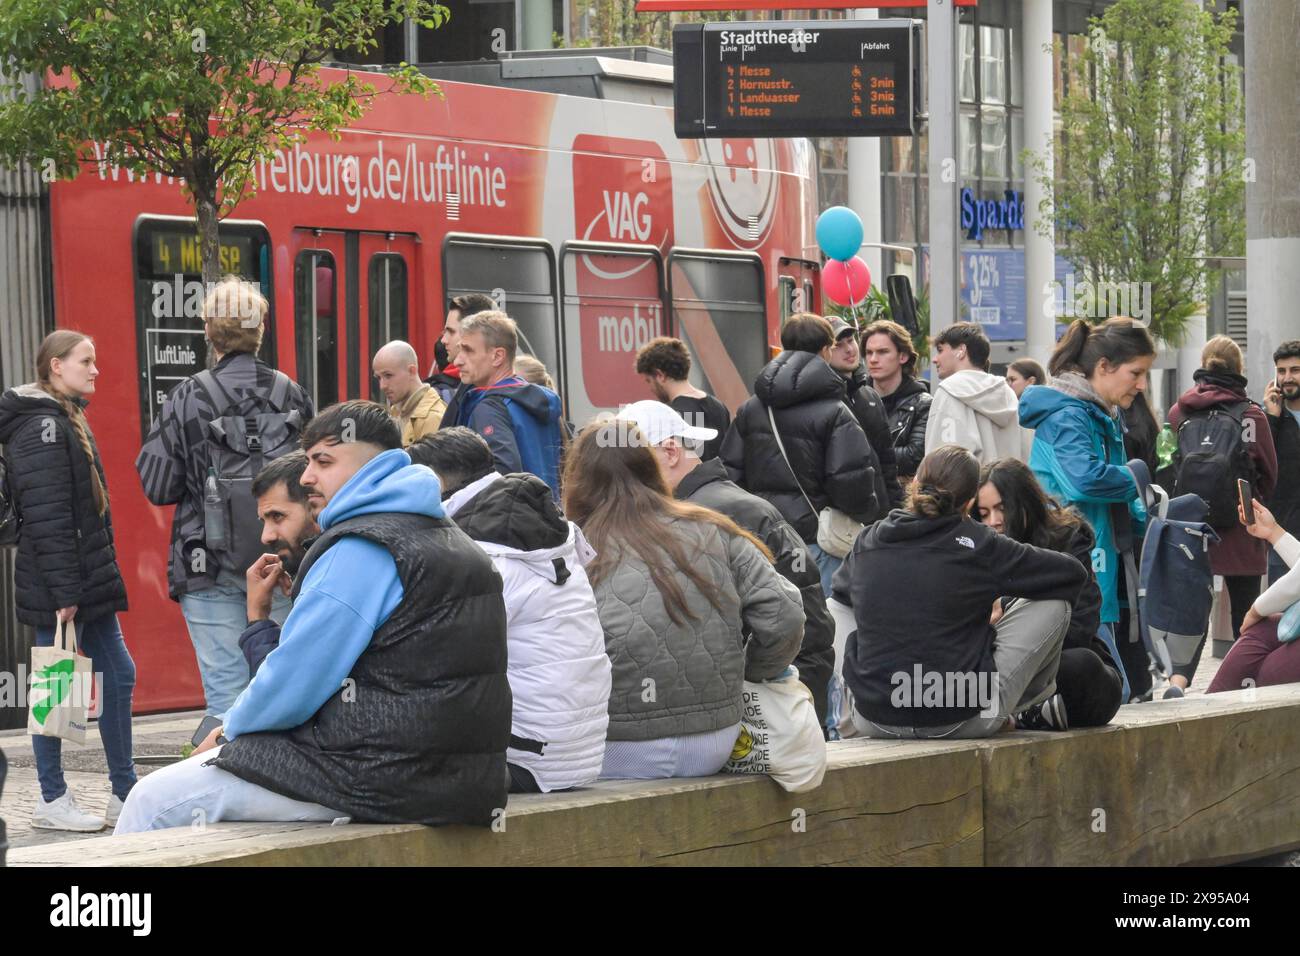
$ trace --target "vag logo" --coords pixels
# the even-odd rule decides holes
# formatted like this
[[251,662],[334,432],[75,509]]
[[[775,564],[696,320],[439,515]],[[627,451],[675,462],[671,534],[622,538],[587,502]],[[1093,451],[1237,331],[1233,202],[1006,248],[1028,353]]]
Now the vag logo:
[[131,927],[134,936],[148,936],[151,931],[151,893],[81,893],[78,886],[73,885],[68,893],[56,893],[51,898],[50,924],[55,927]]

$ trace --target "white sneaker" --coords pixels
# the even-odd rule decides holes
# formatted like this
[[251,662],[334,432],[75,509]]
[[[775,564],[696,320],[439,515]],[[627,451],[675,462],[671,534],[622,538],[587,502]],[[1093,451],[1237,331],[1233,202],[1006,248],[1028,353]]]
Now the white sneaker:
[[77,806],[70,791],[50,803],[39,797],[32,818],[32,828],[80,832],[96,832],[102,830],[106,824],[104,818],[87,813]]
[[110,793],[110,798],[108,802],[106,811],[104,815],[106,826],[110,828],[114,827],[118,821],[124,802],[115,795]]

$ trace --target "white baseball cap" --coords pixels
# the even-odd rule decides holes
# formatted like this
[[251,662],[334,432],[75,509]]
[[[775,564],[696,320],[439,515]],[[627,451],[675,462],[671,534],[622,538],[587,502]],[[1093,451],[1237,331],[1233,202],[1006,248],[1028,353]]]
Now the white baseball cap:
[[702,442],[715,439],[718,435],[717,429],[689,425],[679,413],[666,404],[652,400],[643,400],[621,407],[617,419],[634,422],[650,445],[657,445],[670,438],[682,438]]

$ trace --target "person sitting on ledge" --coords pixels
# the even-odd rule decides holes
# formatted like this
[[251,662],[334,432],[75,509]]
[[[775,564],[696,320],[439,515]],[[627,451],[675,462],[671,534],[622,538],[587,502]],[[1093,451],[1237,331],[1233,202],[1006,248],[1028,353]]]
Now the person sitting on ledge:
[[[857,628],[847,639],[843,674],[855,701],[854,724],[862,735],[883,738],[981,738],[1015,726],[1012,717],[1052,696],[1072,605],[1088,576],[1073,555],[1032,546],[995,531],[969,517],[979,490],[980,465],[971,453],[957,445],[943,445],[926,454],[910,486],[907,503],[860,534],[834,582],[837,596],[848,591]],[[1019,598],[1003,611],[1004,597]]]
[[400,430],[385,409],[373,402],[351,401],[332,406],[308,423],[301,440],[309,461],[300,483],[326,502],[318,520],[323,532],[305,556],[294,586],[294,605],[275,647],[217,728],[188,759],[150,774],[131,792],[117,825],[117,834],[220,821],[329,821],[345,816],[361,822],[489,825],[506,800],[506,754],[511,728],[511,696],[506,674],[506,615],[501,580],[487,555],[446,517],[436,474],[413,463],[401,447]]

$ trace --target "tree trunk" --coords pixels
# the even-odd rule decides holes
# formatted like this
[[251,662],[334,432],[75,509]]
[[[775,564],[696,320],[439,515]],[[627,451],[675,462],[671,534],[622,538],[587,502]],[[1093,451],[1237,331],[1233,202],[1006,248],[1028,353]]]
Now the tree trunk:
[[202,270],[202,277],[206,287],[210,284],[215,283],[221,276],[217,206],[214,187],[203,187],[201,193],[199,188],[195,188],[195,212],[199,235]]

